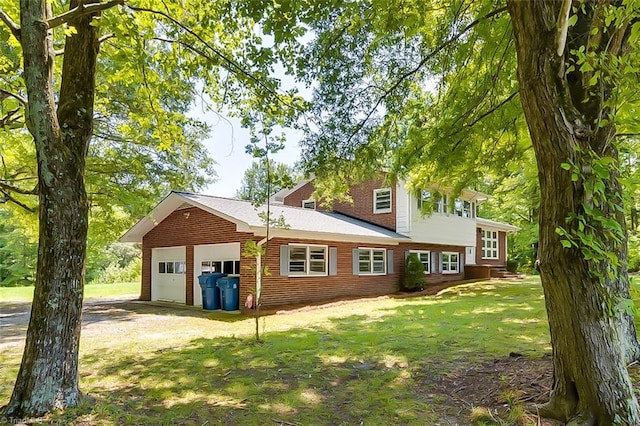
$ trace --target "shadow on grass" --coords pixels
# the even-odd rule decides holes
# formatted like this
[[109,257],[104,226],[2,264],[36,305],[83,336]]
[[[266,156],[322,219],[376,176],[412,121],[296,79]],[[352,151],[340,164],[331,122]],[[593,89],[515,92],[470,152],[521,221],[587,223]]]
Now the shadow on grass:
[[98,399],[91,409],[71,411],[61,416],[61,420],[72,418],[94,422],[106,421],[115,424],[229,424],[257,425],[276,423],[327,425],[344,424],[451,424],[460,423],[461,410],[443,396],[424,393],[425,385],[474,362],[509,356],[510,351],[541,357],[548,349],[548,334],[539,285],[523,284],[518,286],[486,284],[450,290],[439,296],[398,301],[392,308],[372,309],[366,313],[331,319],[321,325],[264,334],[266,342],[258,345],[249,338],[194,339],[179,347],[138,354],[133,350],[119,354],[89,353],[83,357],[82,387]]

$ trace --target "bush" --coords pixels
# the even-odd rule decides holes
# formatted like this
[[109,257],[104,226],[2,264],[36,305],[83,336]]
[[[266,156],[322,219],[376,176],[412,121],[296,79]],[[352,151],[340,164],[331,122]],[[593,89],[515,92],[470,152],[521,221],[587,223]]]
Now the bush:
[[141,258],[133,258],[126,267],[122,267],[116,262],[110,263],[107,267],[96,274],[92,281],[103,284],[108,284],[124,282],[130,282],[139,280],[141,275]]
[[401,282],[401,289],[407,291],[418,291],[423,289],[425,284],[424,271],[423,265],[419,258],[415,253],[411,253],[406,259],[404,273]]

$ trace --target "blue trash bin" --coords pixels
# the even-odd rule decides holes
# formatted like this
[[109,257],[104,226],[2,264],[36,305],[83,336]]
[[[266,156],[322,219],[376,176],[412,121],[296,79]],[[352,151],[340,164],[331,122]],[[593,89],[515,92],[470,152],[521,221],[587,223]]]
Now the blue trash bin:
[[221,305],[220,300],[220,292],[215,282],[220,278],[225,276],[228,274],[220,273],[212,273],[210,274],[205,274],[198,276],[198,278],[202,293],[202,307],[206,310],[213,310],[220,309]]
[[239,277],[225,277],[217,280],[217,285],[220,289],[221,297],[221,306],[222,310],[227,311],[234,311],[239,309]]

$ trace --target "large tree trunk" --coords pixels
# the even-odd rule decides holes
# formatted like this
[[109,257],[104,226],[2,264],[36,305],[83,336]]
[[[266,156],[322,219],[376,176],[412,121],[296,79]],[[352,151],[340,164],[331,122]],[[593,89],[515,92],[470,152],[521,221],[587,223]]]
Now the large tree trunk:
[[[565,66],[571,50],[583,45],[588,49],[605,50],[614,56],[622,53],[625,29],[597,28],[605,40],[599,43],[590,38],[592,27],[603,23],[599,16],[604,3],[588,2],[575,25],[570,28],[567,46],[562,56],[557,55],[556,24],[563,2],[555,0],[520,1],[510,0],[508,4],[517,48],[520,93],[538,163],[541,195],[538,261],[545,297],[553,349],[554,383],[550,402],[543,407],[541,414],[577,425],[640,424],[640,412],[627,371],[627,363],[638,358],[638,343],[632,316],[620,308],[620,302],[629,297],[629,284],[626,266],[626,231],[623,213],[616,208],[622,206],[622,194],[616,170],[618,159],[614,138],[615,130],[612,125],[598,125],[597,120],[610,112],[606,103],[614,87],[604,82],[588,96],[588,76],[576,70],[568,73]],[[615,256],[612,261],[601,257],[589,258],[593,247],[577,238],[570,248],[563,248],[562,241],[572,238],[559,235],[558,228],[563,228],[575,237],[582,232],[590,233],[606,252]],[[614,158],[609,176],[596,176],[597,163],[606,157]],[[601,181],[605,189],[600,193],[594,193],[592,182]],[[622,228],[616,232],[614,223]]]
[[[81,17],[70,23],[76,28],[77,33],[66,39],[58,110],[56,114],[52,75],[54,54],[51,33],[45,22],[51,16],[50,5],[46,0],[21,0],[21,26],[25,80],[28,98],[28,126],[36,145],[39,181],[39,246],[36,282],[30,320],[22,362],[11,399],[5,415],[9,417],[39,416],[55,408],[64,408],[76,405],[81,395],[78,386],[78,354],[84,281],[84,267],[88,219],[88,205],[84,182],[85,160],[92,129],[96,58],[98,50],[97,28],[90,25],[91,16]],[[69,8],[75,8],[79,1],[73,0]]]

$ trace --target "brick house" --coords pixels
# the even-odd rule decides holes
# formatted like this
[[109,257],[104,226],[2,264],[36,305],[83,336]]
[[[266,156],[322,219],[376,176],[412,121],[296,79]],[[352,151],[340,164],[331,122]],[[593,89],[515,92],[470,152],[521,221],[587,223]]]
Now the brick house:
[[[271,229],[265,261],[271,273],[263,283],[262,306],[270,306],[327,300],[343,297],[387,294],[397,291],[407,254],[416,252],[424,266],[426,283],[433,283],[491,276],[492,272],[506,266],[506,234],[518,230],[513,226],[476,217],[476,205],[489,197],[474,191],[464,191],[458,198],[449,199],[446,194],[434,191],[422,191],[418,196],[406,190],[402,182],[389,186],[378,180],[354,186],[349,190],[354,204],[336,204],[331,211],[324,211],[312,197],[315,188],[312,181],[302,182],[292,189],[281,191],[273,196],[270,217],[281,225]],[[192,305],[202,305],[202,299],[197,277],[206,272],[220,272],[239,276],[241,305],[256,286],[255,259],[243,253],[246,241],[265,242],[264,207],[257,208],[245,201],[173,191],[122,237],[120,241],[142,243],[142,267],[141,300],[165,300]],[[423,215],[421,209],[422,203],[433,203],[433,214]]]

